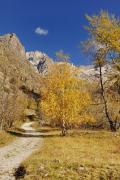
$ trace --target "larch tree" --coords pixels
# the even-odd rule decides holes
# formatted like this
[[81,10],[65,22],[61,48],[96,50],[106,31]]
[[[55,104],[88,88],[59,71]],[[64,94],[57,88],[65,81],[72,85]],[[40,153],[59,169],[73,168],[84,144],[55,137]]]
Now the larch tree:
[[74,76],[72,71],[72,67],[69,63],[63,62],[60,63],[56,63],[53,68],[50,74],[49,73],[47,77],[45,77],[45,86],[41,94],[42,94],[41,104],[41,108],[42,114],[49,119],[50,124],[58,126],[62,129],[62,135],[66,135],[67,131],[68,128],[76,125],[80,125],[82,123],[91,122],[89,121],[94,121],[94,119],[88,111],[87,113],[87,108],[90,104],[91,100],[91,98],[86,88],[85,87],[85,83],[84,81],[79,79]]
[[[109,63],[111,66],[115,65],[116,67],[116,63],[120,56],[120,20],[113,15],[109,15],[107,12],[101,11],[99,15],[88,16],[88,14],[86,17],[89,23],[89,25],[85,28],[88,30],[90,37],[88,40],[83,43],[84,48],[92,55],[94,61],[95,67],[99,68],[99,78],[100,82],[101,96],[103,101],[105,114],[108,121],[111,129],[112,131],[116,131],[120,126],[120,111],[119,107],[120,104],[119,99],[115,100],[115,98],[114,97],[111,101],[112,93],[111,88],[109,83],[107,83],[107,89],[109,89],[110,90],[106,90],[106,85],[104,81],[103,71],[102,70],[103,66]],[[111,114],[111,103],[115,102],[116,101],[116,106],[117,112],[114,110],[113,109]],[[115,114],[114,112],[118,113],[115,115],[117,116],[112,115]]]

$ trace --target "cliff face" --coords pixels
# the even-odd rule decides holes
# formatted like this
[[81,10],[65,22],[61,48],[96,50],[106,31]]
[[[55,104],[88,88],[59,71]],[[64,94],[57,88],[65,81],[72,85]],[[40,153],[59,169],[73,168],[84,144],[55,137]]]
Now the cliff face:
[[6,34],[8,35],[0,36],[0,123],[1,129],[13,127],[13,124],[17,122],[19,120],[23,120],[29,115],[27,115],[25,110],[27,109],[30,111],[35,110],[36,113],[37,109],[37,99],[39,98],[40,84],[40,75],[39,73],[35,71],[35,69],[31,63],[26,59],[26,55],[25,50],[23,46],[15,34]]
[[12,33],[13,34],[9,34],[2,36],[0,36],[0,44],[4,46],[6,51],[8,50],[15,55],[19,57],[20,56],[23,58],[21,59],[25,59],[25,50],[23,46],[17,37],[16,34]]
[[19,78],[21,85],[25,85],[26,87],[30,89],[37,88],[37,87],[39,83],[37,83],[40,77],[39,76],[36,72],[34,68],[28,60],[27,62],[25,50],[23,46],[15,34],[6,34],[8,35],[0,36],[0,72],[4,74],[6,73],[7,78],[8,76],[9,81],[14,77],[19,77]]
[[33,51],[29,52],[26,52],[26,57],[29,61],[35,68],[38,72],[43,74],[47,74],[48,71],[49,73],[52,63],[53,65],[53,60],[46,55],[46,54],[39,51]]

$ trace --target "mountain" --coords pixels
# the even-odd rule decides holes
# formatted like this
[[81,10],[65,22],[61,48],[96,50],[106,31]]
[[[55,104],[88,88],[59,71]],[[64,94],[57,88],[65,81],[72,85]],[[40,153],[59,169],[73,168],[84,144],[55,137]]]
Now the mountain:
[[38,72],[44,74],[48,74],[46,73],[50,70],[52,63],[53,65],[53,60],[46,55],[46,54],[39,51],[32,51],[30,52],[26,52],[26,57],[29,61],[35,68]]
[[23,85],[32,90],[33,88],[36,89],[37,89],[37,79],[39,79],[40,78],[38,74],[35,70],[34,68],[28,60],[27,62],[26,56],[25,49],[16,35],[13,33],[14,34],[9,34],[2,36],[0,36],[0,73],[1,73],[5,74],[6,71],[6,75],[8,77],[9,81],[14,77],[14,78],[19,76],[20,84]]
[[[25,52],[25,49],[16,35],[14,33],[0,36],[0,126],[4,118],[6,123],[4,123],[4,127],[10,127],[12,123],[11,123],[13,119],[23,119],[27,116],[27,117],[31,118],[39,113],[39,108],[40,88],[44,85],[43,81],[42,76],[47,74],[52,68],[52,65],[56,63],[56,64],[65,63],[63,62],[55,62],[46,54],[39,51]],[[93,66],[85,66],[77,67],[72,64],[68,63],[74,73],[76,77],[80,78],[85,79],[91,82],[98,79],[99,73],[98,69],[95,70]],[[111,70],[111,66],[107,65],[103,68],[104,76],[104,80]],[[21,117],[24,113],[25,117]]]
[[[39,89],[39,85],[38,81],[40,80],[40,74],[45,74],[50,71],[51,67],[54,62],[49,56],[44,53],[37,51],[25,52],[25,49],[18,38],[13,32],[12,34],[8,34],[3,36],[0,36],[0,77],[1,79],[4,73],[5,75],[5,71],[6,71],[9,82],[12,77],[19,76],[20,81],[21,85],[25,85],[28,89],[32,90]],[[93,66],[83,66],[77,67],[71,64],[71,67],[76,73],[78,77],[83,78],[89,80],[95,79],[98,77],[99,73],[97,69],[95,70]],[[103,71],[104,77],[111,69],[110,65],[105,65],[107,66],[103,67]],[[62,62],[57,62],[60,63]]]
[[[90,81],[92,82],[96,80],[97,81],[99,81],[99,70],[98,68],[94,68],[94,67],[93,65],[90,65],[86,66],[80,66],[79,68],[80,70],[78,74],[78,77],[89,81],[90,83]],[[114,73],[112,68],[111,65],[107,64],[106,65],[102,67],[103,79],[105,81],[106,81],[109,75],[109,74]]]
[[[32,64],[26,59],[26,56],[25,49],[18,38],[13,32],[12,34],[8,34],[3,36],[0,36],[0,128],[2,129],[7,128],[11,128],[17,121],[22,120],[31,115],[33,115],[33,111],[34,109],[36,113],[37,111],[37,101],[40,96],[39,97],[40,88],[41,84],[40,83],[41,78],[39,73],[37,72],[36,71]],[[29,113],[26,113],[26,109],[29,110]]]

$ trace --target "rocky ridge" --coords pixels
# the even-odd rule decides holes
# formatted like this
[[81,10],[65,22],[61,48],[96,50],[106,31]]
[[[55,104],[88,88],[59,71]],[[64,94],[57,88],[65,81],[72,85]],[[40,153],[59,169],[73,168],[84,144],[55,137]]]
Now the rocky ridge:
[[48,71],[49,73],[52,63],[53,65],[53,60],[44,53],[43,53],[40,51],[33,51],[29,52],[26,52],[26,57],[29,62],[33,65],[38,72],[43,74],[47,74]]
[[[9,34],[2,36],[0,36],[0,104],[1,106],[3,103],[4,99],[6,99],[5,102],[7,103],[9,99],[13,99],[13,100],[11,100],[12,105],[6,107],[10,107],[14,109],[13,102],[14,101],[14,97],[21,100],[17,100],[22,102],[19,103],[22,106],[18,106],[21,112],[21,108],[27,108],[27,107],[30,101],[32,105],[36,100],[36,98],[39,98],[40,84],[40,82],[41,78],[39,73],[35,71],[35,69],[31,63],[26,59],[26,55],[24,46],[21,43],[17,36],[13,33],[14,34]],[[28,109],[31,109],[31,105],[29,105]],[[34,108],[35,111],[36,109],[37,104]],[[2,108],[0,105],[0,110]],[[2,113],[2,109],[0,113],[1,114]],[[13,109],[14,113],[16,112]]]
[[[34,68],[28,60],[27,62],[26,56],[25,49],[19,40],[17,36],[13,33],[14,34],[9,34],[2,36],[0,36],[0,73],[5,75],[5,73],[10,82],[12,78],[19,77],[20,82],[21,86],[24,85],[31,90],[36,88],[37,89],[38,84],[36,83],[38,78],[40,78],[38,74],[39,73],[36,73]],[[35,80],[36,78],[36,82]]]

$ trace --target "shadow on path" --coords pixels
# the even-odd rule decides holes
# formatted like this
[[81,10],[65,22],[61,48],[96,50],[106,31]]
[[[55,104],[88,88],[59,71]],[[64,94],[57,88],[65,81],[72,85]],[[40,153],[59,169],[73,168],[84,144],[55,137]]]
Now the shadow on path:
[[27,138],[32,137],[39,137],[43,138],[52,137],[60,137],[60,134],[45,134],[38,132],[34,132],[34,130],[31,134],[31,132],[21,132],[11,131],[7,131],[8,133],[14,136],[21,137],[27,137],[25,138],[29,137]]

